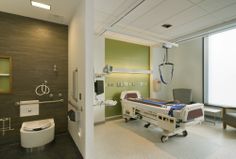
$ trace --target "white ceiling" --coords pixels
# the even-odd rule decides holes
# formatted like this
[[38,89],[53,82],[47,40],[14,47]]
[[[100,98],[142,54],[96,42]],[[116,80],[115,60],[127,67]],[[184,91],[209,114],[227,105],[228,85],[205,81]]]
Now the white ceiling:
[[33,18],[44,20],[61,24],[69,24],[70,21],[78,4],[78,0],[36,0],[34,1],[41,2],[52,5],[51,6],[51,10],[50,11],[33,7],[31,5],[30,0],[0,0],[0,11],[15,14]]
[[[95,2],[94,8],[95,22],[95,32],[100,33],[107,29],[113,31],[112,36],[122,38],[120,33],[130,36],[133,36],[133,39],[142,39],[151,41],[155,43],[156,39],[169,41],[204,29],[210,27],[235,19],[236,21],[236,0],[146,0],[121,20],[112,27],[108,27],[121,17],[137,4],[144,0],[94,0]],[[69,24],[70,21],[78,4],[79,0],[36,0],[38,1],[50,4],[52,9],[49,11],[37,8],[31,6],[30,0],[0,0],[0,11],[6,12],[29,17],[53,22],[63,24]],[[160,26],[166,23],[173,24],[173,27],[167,29]]]
[[[189,34],[202,30],[206,28],[226,22],[236,18],[236,0],[147,0],[130,13],[113,27],[109,28],[109,25],[114,22],[128,11],[133,6],[143,0],[95,0],[95,29],[96,33],[101,33],[104,28],[109,29],[118,33],[121,33],[129,35],[133,35],[136,37],[150,38],[150,37],[158,39],[169,40],[175,39],[183,36]],[[166,23],[174,25],[167,29],[160,26]]]

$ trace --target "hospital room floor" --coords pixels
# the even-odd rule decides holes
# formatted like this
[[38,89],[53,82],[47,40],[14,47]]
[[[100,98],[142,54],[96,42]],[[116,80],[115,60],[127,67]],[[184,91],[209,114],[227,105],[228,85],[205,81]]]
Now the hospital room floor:
[[28,153],[25,149],[21,148],[19,144],[8,145],[3,147],[0,146],[0,159],[81,159],[83,158],[80,153],[69,134],[70,133],[66,133],[64,134],[57,135],[56,134],[55,139],[53,142],[46,146],[44,150],[29,152]]
[[95,153],[96,159],[220,159],[224,158],[231,159],[235,159],[236,157],[235,144],[236,146],[236,129],[228,127],[226,131],[222,129],[222,125],[219,121],[215,126],[211,123],[205,122],[200,125],[193,126],[187,128],[188,136],[186,137],[179,136],[171,138],[165,143],[162,143],[160,139],[162,132],[162,130],[156,127],[151,126],[147,129],[142,126],[146,123],[139,120],[135,120],[125,123],[123,119],[109,121],[103,124],[95,125]]

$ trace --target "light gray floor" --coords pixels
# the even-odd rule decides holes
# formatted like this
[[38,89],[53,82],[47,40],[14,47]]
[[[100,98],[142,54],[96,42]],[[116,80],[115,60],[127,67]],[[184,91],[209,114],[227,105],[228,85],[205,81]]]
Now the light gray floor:
[[151,126],[147,129],[142,126],[146,123],[139,120],[131,121],[126,123],[121,119],[111,121],[95,126],[95,155],[96,159],[227,159],[236,159],[236,129],[234,128],[227,127],[227,130],[223,130],[221,123],[216,124],[216,126],[210,123],[202,123],[202,125],[198,125],[191,127],[187,127],[188,133],[188,137],[174,137],[169,139],[166,143],[161,143],[160,138],[163,131],[157,127]]

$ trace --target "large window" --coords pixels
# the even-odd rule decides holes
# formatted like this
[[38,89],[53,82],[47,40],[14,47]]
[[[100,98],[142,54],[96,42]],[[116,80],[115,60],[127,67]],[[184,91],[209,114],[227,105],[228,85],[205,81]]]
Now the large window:
[[213,105],[236,106],[236,29],[231,29],[233,30],[228,30],[223,32],[211,35],[206,39],[205,47],[205,51],[204,78],[204,92],[205,94],[204,99],[206,103]]

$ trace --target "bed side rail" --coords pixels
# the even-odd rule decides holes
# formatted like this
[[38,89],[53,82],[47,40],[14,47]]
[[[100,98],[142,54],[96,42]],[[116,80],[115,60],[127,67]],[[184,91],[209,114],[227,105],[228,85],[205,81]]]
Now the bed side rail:
[[136,113],[137,111],[140,116],[141,114],[142,120],[143,120],[148,122],[152,124],[162,128],[164,130],[169,131],[171,132],[175,130],[176,126],[176,118],[163,114],[158,113],[151,111],[149,111],[138,108],[137,110],[136,108]]

